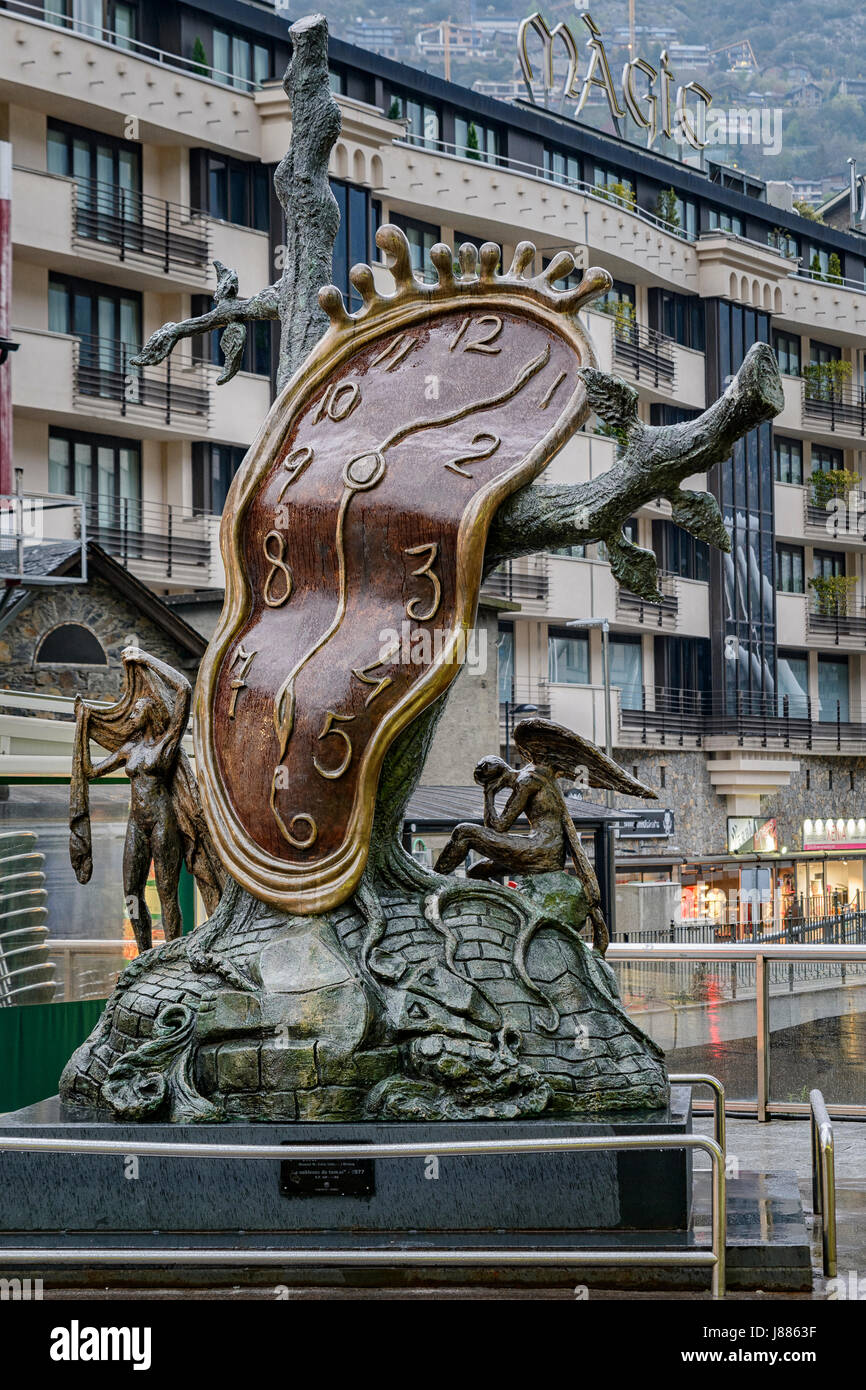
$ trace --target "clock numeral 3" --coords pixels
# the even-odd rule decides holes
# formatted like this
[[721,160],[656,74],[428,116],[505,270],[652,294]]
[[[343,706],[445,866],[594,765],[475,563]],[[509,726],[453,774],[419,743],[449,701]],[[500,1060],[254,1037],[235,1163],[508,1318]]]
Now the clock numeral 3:
[[440,580],[432,568],[438,557],[439,543],[424,543],[409,549],[405,549],[404,553],[411,556],[427,555],[426,561],[417,569],[412,572],[412,577],[423,577],[429,580],[433,587],[433,593],[430,605],[426,612],[419,611],[421,601],[417,596],[409,600],[405,609],[407,616],[419,622],[426,622],[434,617],[440,605],[442,592]]

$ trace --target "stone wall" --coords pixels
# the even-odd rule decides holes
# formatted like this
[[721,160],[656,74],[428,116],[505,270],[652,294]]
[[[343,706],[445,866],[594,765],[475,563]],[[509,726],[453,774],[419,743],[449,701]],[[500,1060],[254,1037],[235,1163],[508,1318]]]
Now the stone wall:
[[[0,636],[0,660],[5,688],[65,696],[81,694],[91,698],[116,699],[122,686],[121,650],[133,641],[147,652],[184,671],[194,681],[195,667],[187,650],[174,641],[138,607],[99,577],[93,576],[86,585],[55,586],[34,591],[32,597]],[[36,666],[35,657],[40,641],[50,631],[62,623],[77,623],[93,631],[108,657],[108,666]]]

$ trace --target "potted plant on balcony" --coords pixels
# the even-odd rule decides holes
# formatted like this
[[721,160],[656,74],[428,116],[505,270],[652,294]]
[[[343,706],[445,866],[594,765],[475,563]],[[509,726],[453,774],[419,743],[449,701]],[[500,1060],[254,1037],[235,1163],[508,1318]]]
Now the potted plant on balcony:
[[859,493],[863,485],[860,474],[853,470],[842,469],[824,470],[815,469],[809,479],[812,490],[812,499],[815,506],[825,508],[832,499],[845,499],[851,491]]
[[674,230],[681,226],[676,190],[672,187],[660,191],[656,200],[655,211],[656,217]]
[[839,360],[820,363],[811,363],[804,366],[802,373],[806,383],[805,391],[807,400],[841,401],[844,384],[850,381],[852,374],[852,363]]
[[809,584],[815,595],[815,611],[818,616],[827,617],[847,617],[856,582],[856,576],[834,575],[832,576],[817,576],[810,579]]
[[607,184],[595,183],[594,190],[597,195],[607,200],[612,201],[629,209],[634,209],[636,205],[636,196],[634,190],[627,184],[620,182],[614,182]]
[[198,75],[205,77],[210,77],[210,69],[207,59],[207,53],[203,42],[201,38],[197,36],[193,43],[191,56],[191,60],[193,64],[193,71]]

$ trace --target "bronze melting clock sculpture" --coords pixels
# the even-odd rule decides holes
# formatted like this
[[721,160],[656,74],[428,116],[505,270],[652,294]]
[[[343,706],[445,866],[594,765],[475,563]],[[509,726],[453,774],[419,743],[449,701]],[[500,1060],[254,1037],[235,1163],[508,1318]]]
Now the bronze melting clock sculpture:
[[[485,572],[504,557],[603,537],[617,578],[651,599],[656,592],[655,558],[623,538],[622,523],[642,502],[665,495],[680,526],[727,549],[727,535],[714,499],[678,485],[726,456],[737,437],[781,408],[778,370],[769,349],[753,349],[725,397],[688,425],[654,429],[639,421],[634,390],[599,371],[577,311],[609,286],[607,272],[589,269],[575,288],[556,289],[575,267],[567,252],[532,276],[535,248],[524,241],[503,273],[496,245],[433,248],[434,283],[416,276],[403,232],[385,225],[375,237],[393,276],[394,293],[382,294],[368,265],[350,272],[363,307],[349,314],[338,290],[324,287],[337,222],[326,171],[340,116],[327,88],[327,26],[317,17],[293,25],[294,56],[285,80],[294,115],[293,145],[274,178],[288,220],[288,252],[281,280],[246,301],[223,266],[212,312],[155,333],[139,360],[161,361],[184,336],[222,326],[227,381],[238,367],[248,320],[281,319],[281,390],[232,487],[221,526],[226,582],[225,608],[200,670],[194,705],[196,773],[201,801],[197,861],[211,895],[209,920],[194,932],[141,955],[125,970],[96,1030],[68,1063],[60,1083],[66,1105],[105,1109],[119,1118],[304,1120],[501,1118],[664,1106],[669,1090],[661,1052],[626,1015],[608,964],[595,884],[557,782],[581,752],[599,785],[652,796],[577,735],[537,720],[524,729],[527,765],[517,773],[493,758],[477,769],[489,803],[478,847],[493,852],[486,872],[524,871],[521,891],[423,869],[400,846],[403,814],[452,684]],[[614,468],[586,485],[540,487],[532,482],[594,409],[624,441]],[[530,816],[530,835],[520,835],[494,798],[504,787]],[[404,623],[431,638],[406,652],[381,640]],[[170,817],[177,771],[164,756],[157,789]],[[81,831],[81,788],[90,767],[85,723],[72,831]],[[470,845],[460,826],[439,867],[455,867]],[[150,764],[124,725],[126,765]],[[143,722],[151,753],[164,733]],[[562,872],[569,848],[579,876]]]

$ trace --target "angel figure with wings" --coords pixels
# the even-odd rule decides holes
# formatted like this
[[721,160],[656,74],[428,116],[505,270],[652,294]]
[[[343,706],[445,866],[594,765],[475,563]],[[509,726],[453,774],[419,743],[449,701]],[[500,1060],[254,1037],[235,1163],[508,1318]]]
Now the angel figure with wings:
[[[476,765],[474,779],[484,789],[484,825],[458,823],[434,866],[439,873],[449,873],[461,864],[470,850],[485,855],[468,870],[469,877],[485,879],[513,874],[530,875],[563,871],[570,856],[588,904],[594,945],[603,956],[610,938],[600,906],[600,892],[595,872],[580,843],[559,779],[575,779],[580,773],[586,786],[616,790],[632,796],[655,799],[656,793],[626,773],[593,744],[563,726],[541,718],[529,718],[515,725],[513,740],[526,764],[516,770],[499,757],[487,756]],[[510,793],[502,812],[496,810],[496,796],[505,789]],[[511,829],[523,814],[529,823],[528,833]]]
[[[194,774],[181,744],[189,719],[192,688],[184,675],[136,647],[127,647],[122,653],[125,681],[120,700],[108,707],[76,699],[76,728],[70,796],[70,856],[78,881],[87,884],[93,871],[88,782],[125,766],[131,789],[131,803],[123,856],[123,887],[140,954],[152,947],[152,920],[144,897],[152,861],[166,942],[180,937],[183,928],[177,890],[183,862],[194,876],[209,914],[219,903],[225,877],[206,827]],[[94,766],[89,755],[91,739],[109,751],[109,756]]]

